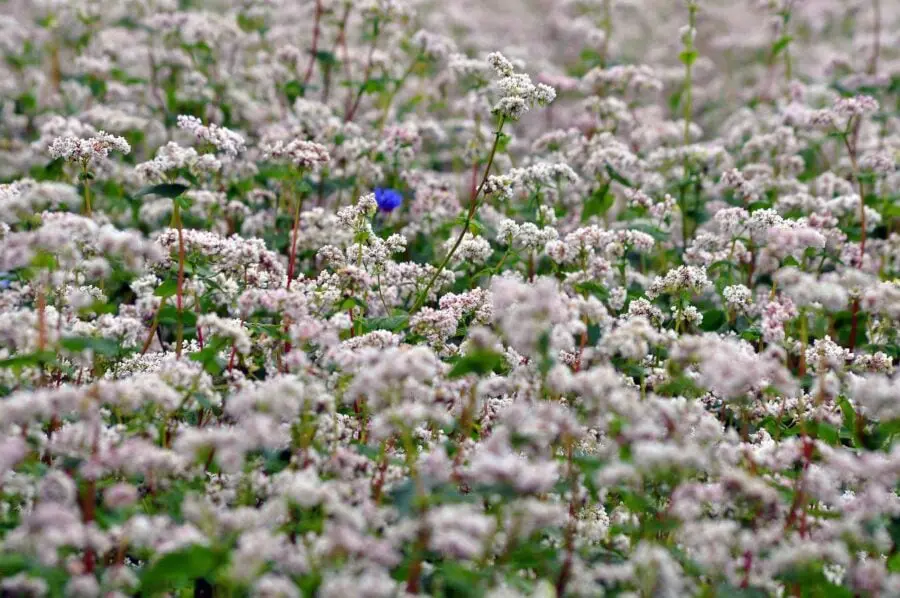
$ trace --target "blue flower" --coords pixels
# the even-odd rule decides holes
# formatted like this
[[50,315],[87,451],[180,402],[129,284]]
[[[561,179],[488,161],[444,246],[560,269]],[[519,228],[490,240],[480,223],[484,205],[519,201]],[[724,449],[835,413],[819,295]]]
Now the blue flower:
[[391,212],[402,204],[403,198],[401,193],[395,189],[387,188],[375,188],[375,199],[380,210],[387,212]]

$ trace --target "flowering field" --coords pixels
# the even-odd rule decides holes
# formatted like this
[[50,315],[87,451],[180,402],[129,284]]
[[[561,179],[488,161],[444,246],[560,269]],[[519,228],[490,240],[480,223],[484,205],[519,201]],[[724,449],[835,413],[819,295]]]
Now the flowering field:
[[900,2],[873,0],[10,0],[3,3],[0,156],[0,596],[395,597],[895,597],[900,595],[900,394],[900,168]]

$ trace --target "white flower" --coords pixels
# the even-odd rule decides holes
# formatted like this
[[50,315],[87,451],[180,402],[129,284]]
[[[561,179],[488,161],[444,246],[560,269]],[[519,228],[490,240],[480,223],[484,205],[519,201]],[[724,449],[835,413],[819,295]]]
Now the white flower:
[[95,136],[87,139],[81,139],[70,136],[55,138],[49,148],[50,155],[55,158],[60,158],[68,161],[81,163],[85,165],[108,157],[109,153],[114,150],[127,155],[131,152],[131,146],[124,138],[109,134],[100,130]]

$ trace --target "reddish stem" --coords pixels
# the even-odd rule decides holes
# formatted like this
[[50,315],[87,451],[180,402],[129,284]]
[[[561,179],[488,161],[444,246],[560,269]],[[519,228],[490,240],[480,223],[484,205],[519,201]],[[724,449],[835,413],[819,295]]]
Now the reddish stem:
[[355,99],[352,103],[348,101],[348,107],[345,118],[345,122],[349,122],[353,120],[355,114],[358,109],[366,88],[366,82],[368,82],[374,64],[373,60],[378,38],[379,26],[378,20],[376,19],[373,26],[373,31],[372,42],[369,51],[363,77],[363,83],[358,90]]
[[420,581],[423,568],[423,559],[422,554],[427,547],[429,535],[427,526],[422,524],[419,530],[416,546],[415,548],[417,555],[410,568],[407,580],[406,591],[410,594],[418,594],[420,589]]
[[580,338],[579,347],[575,363],[573,367],[573,371],[577,373],[581,368],[582,357],[583,353],[588,338],[587,329],[586,327]]
[[748,550],[743,554],[744,564],[744,575],[740,585],[741,588],[749,588],[750,575],[752,564],[753,557],[751,552]]
[[233,369],[236,353],[236,345],[237,344],[233,343],[232,349],[230,354],[228,366],[227,368],[230,373]]
[[312,45],[310,51],[310,57],[304,77],[303,83],[304,91],[307,86],[311,78],[313,71],[318,51],[318,45],[320,34],[320,22],[323,11],[322,0],[317,0],[315,10]]
[[298,198],[295,210],[292,234],[292,239],[289,258],[289,264],[287,276],[286,288],[289,290],[295,273],[295,268],[297,248],[298,235],[300,219],[301,202]]
[[[96,484],[94,480],[89,480],[86,484],[82,493],[82,515],[83,523],[88,524],[94,521],[95,515],[96,491]],[[96,557],[92,549],[86,547],[83,557],[83,562],[84,572],[89,574],[94,572]]]

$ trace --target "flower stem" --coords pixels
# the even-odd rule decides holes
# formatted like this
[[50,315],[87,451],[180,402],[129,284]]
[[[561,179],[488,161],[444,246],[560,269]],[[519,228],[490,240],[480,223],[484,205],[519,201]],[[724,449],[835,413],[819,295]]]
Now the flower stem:
[[90,184],[89,182],[87,166],[83,164],[82,169],[82,177],[81,175],[84,193],[84,197],[83,212],[85,216],[90,218],[92,216],[91,197]]
[[445,268],[461,244],[468,230],[472,220],[477,210],[478,204],[477,200],[487,181],[491,170],[498,146],[500,141],[505,120],[501,116],[495,136],[495,139],[490,152],[487,164],[482,180],[478,187],[474,189],[470,198],[470,203],[468,212],[462,230],[457,238],[455,243],[430,279],[425,288],[419,295],[411,311],[415,312],[423,305],[427,298],[429,292],[438,278]]
[[302,198],[298,197],[296,200],[292,231],[292,236],[287,277],[286,287],[289,291],[295,272],[296,257],[300,218],[302,202]]
[[376,48],[380,30],[379,27],[380,24],[378,18],[375,18],[373,22],[372,42],[369,49],[367,61],[363,76],[363,81],[358,90],[352,103],[348,101],[348,108],[345,117],[345,122],[350,122],[352,121],[359,106],[362,98],[366,90],[368,81],[372,71],[374,54]]
[[178,270],[176,292],[176,306],[178,314],[176,353],[177,358],[181,357],[183,345],[184,327],[183,294],[185,257],[185,251],[183,235],[183,228],[180,207],[176,200],[174,203],[174,218],[178,233]]
[[392,90],[386,99],[384,107],[378,123],[378,129],[379,133],[382,132],[385,126],[394,100],[399,92],[405,84],[407,80],[414,70],[419,61],[418,59],[415,59],[396,82]]
[[689,14],[689,30],[686,36],[685,61],[684,116],[684,145],[690,144],[690,129],[692,113],[692,79],[694,56],[694,32],[696,21],[697,6],[691,1],[688,6]]
[[877,74],[881,45],[881,7],[880,0],[873,0],[873,43],[872,55],[871,55],[867,69],[868,74],[873,75]]
[[612,33],[611,0],[604,0],[603,9],[603,17],[601,23],[602,29],[603,27],[604,37],[601,58],[601,67],[605,68],[609,62],[609,54],[610,40]]
[[163,297],[156,311],[150,328],[148,334],[141,351],[141,355],[146,354],[150,347],[154,336],[158,328],[160,313],[164,306],[166,301],[166,297]]
[[313,73],[318,51],[318,43],[320,35],[320,26],[323,9],[322,0],[316,0],[313,30],[313,35],[310,52],[310,57],[304,77],[303,82],[303,86],[304,94]]

